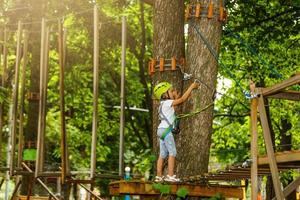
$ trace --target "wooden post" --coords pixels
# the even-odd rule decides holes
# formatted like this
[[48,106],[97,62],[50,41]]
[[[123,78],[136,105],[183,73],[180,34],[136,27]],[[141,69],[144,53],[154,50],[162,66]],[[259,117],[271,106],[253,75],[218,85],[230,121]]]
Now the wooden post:
[[[67,48],[66,44],[67,38],[67,29],[63,29],[63,65],[65,68],[66,64],[66,60]],[[65,146],[66,150],[66,175],[69,176],[70,174],[70,168],[69,161],[68,157],[69,158],[68,148],[68,144],[66,141],[66,148]],[[67,139],[66,140],[67,142]]]
[[96,150],[97,138],[98,118],[98,94],[99,74],[99,26],[98,13],[98,9],[96,5],[94,7],[94,41],[93,62],[94,66],[93,75],[93,115],[92,132],[92,136],[91,157],[91,166],[90,177],[92,180],[95,176],[96,162]]
[[[259,99],[259,107],[258,105],[260,115],[261,125],[262,123],[263,133],[265,142],[269,164],[272,176],[273,183],[277,199],[280,200],[284,200],[284,197],[283,192],[281,189],[281,184],[279,179],[279,175],[277,165],[275,158],[270,132],[267,116],[265,108],[264,99],[263,95],[260,95]],[[260,94],[261,94],[261,88],[260,90]]]
[[258,102],[257,98],[253,98],[251,101],[251,161],[252,159],[251,166],[251,199],[253,200],[257,200],[258,188],[258,167],[257,163],[258,159],[258,144],[257,125],[257,108]]
[[24,130],[23,126],[24,116],[24,108],[25,90],[26,71],[27,60],[28,61],[27,57],[28,47],[28,32],[26,31],[24,31],[24,35],[23,54],[22,77],[21,81],[20,96],[20,105],[19,124],[19,136],[18,155],[18,160],[17,167],[20,168],[21,168],[22,157],[24,138],[23,134]]
[[120,108],[121,108],[120,117],[120,137],[119,156],[119,175],[123,177],[124,171],[124,136],[125,116],[125,76],[126,56],[126,18],[124,15],[122,18],[122,46],[121,65],[121,88],[120,99],[121,103]]
[[66,180],[67,166],[66,168],[67,158],[67,148],[66,150],[67,144],[66,126],[65,119],[65,112],[64,91],[64,63],[65,65],[64,58],[63,37],[64,33],[63,28],[63,22],[59,19],[58,26],[58,30],[59,34],[58,38],[59,50],[58,48],[59,56],[60,76],[59,86],[60,90],[59,89],[60,99],[60,107],[61,125],[60,129],[61,133],[61,163],[62,167],[61,172],[62,170],[61,176],[61,180],[62,184],[64,184]]
[[[283,192],[285,197],[286,197],[298,188],[300,184],[300,177],[297,178],[287,186],[285,187]],[[275,197],[271,200],[276,200],[276,197]]]
[[13,175],[14,173],[15,164],[14,160],[15,156],[16,134],[17,130],[17,120],[18,102],[19,82],[19,74],[20,64],[21,50],[22,30],[22,26],[21,21],[18,22],[17,41],[16,57],[15,72],[15,78],[13,92],[13,99],[12,116],[12,120],[11,139],[11,149],[10,168],[10,175]]

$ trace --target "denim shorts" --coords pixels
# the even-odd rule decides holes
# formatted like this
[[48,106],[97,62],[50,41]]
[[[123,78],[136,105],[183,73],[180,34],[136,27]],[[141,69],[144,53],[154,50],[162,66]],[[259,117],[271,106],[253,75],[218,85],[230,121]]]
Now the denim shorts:
[[168,133],[166,137],[162,141],[161,137],[163,133],[165,130],[165,128],[159,128],[157,131],[158,138],[159,140],[160,148],[160,152],[159,156],[164,159],[165,158],[169,155],[170,156],[174,156],[175,158],[177,153],[174,139],[172,132]]

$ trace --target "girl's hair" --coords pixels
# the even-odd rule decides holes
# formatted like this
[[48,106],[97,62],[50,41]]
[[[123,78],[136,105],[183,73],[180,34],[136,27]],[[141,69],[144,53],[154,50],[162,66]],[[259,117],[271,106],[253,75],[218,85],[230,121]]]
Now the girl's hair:
[[161,100],[165,100],[170,99],[168,92],[169,91],[165,92],[161,97]]

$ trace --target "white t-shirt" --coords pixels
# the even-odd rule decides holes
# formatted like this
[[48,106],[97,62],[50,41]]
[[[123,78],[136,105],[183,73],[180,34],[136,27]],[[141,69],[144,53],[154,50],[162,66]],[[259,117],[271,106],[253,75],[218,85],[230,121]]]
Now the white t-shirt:
[[[159,115],[159,117],[161,120],[160,124],[159,124],[158,128],[168,128],[170,126],[169,123],[172,125],[175,119],[175,111],[173,106],[172,105],[172,104],[174,100],[164,100],[160,102],[160,106],[158,111]],[[160,113],[161,112],[163,113],[163,115]],[[167,120],[165,119],[162,118],[167,118]],[[168,123],[167,121],[168,119]],[[161,111],[160,110],[161,108]]]

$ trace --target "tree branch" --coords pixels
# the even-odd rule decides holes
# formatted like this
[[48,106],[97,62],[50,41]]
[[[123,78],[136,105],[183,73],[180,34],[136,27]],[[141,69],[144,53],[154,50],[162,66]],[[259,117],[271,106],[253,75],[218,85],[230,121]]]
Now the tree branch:
[[140,0],[143,2],[149,5],[153,6],[154,5],[154,1],[156,0]]

